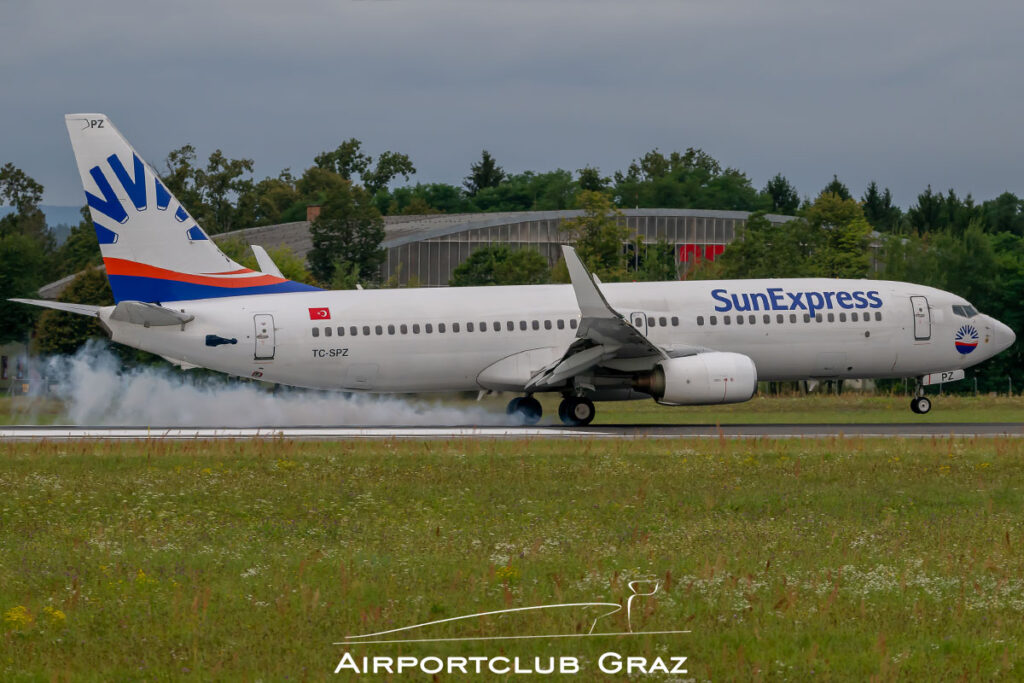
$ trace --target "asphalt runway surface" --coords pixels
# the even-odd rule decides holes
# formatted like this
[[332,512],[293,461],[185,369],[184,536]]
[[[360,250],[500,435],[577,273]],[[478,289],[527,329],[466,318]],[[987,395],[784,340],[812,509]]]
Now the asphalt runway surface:
[[0,427],[0,441],[119,440],[257,439],[330,440],[389,439],[514,439],[550,438],[631,439],[720,438],[746,439],[753,438],[805,438],[862,437],[895,438],[980,437],[1024,437],[1024,423],[886,423],[864,424],[791,424],[667,425],[600,425],[578,428],[555,426],[525,426],[519,427],[479,426],[398,427],[390,426],[318,426],[239,428],[217,427],[105,427],[49,426]]

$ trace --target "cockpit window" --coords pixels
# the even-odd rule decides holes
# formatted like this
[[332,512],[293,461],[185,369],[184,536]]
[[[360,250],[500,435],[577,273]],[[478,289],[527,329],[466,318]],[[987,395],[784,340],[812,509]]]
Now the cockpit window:
[[952,308],[954,314],[961,317],[970,318],[975,317],[979,313],[972,305],[968,304],[969,305],[954,305]]

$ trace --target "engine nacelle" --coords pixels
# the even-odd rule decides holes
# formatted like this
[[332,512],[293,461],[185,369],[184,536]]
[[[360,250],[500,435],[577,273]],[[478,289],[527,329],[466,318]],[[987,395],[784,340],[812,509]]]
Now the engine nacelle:
[[749,400],[757,389],[757,372],[752,359],[742,354],[723,352],[708,352],[695,355],[665,360],[658,364],[651,373],[638,379],[633,388],[652,395],[658,403],[668,405],[694,405],[736,403]]

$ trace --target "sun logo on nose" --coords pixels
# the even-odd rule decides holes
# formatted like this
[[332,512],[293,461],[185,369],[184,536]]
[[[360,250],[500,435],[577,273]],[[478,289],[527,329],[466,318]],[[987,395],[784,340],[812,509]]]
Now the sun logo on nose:
[[972,325],[963,325],[956,332],[954,338],[955,349],[961,354],[965,355],[971,353],[977,346],[979,342],[979,334],[976,328]]

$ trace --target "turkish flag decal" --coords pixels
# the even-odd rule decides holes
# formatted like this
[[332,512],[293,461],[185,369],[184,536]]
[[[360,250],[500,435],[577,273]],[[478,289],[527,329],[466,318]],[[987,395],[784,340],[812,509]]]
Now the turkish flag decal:
[[331,318],[329,308],[324,307],[322,308],[309,308],[309,315],[311,320],[328,320]]

